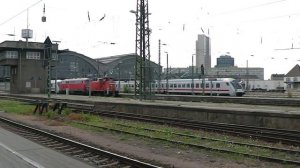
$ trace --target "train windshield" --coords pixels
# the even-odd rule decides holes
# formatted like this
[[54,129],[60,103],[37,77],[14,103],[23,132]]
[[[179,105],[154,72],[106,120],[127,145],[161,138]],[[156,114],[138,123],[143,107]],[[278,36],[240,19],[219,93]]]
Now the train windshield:
[[235,89],[242,89],[242,86],[239,84],[241,83],[239,83],[235,80],[231,82],[231,83]]

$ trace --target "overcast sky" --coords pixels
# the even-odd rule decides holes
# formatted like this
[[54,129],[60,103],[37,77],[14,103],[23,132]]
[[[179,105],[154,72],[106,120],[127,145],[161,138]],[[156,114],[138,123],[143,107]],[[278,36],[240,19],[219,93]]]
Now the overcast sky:
[[[212,66],[216,65],[216,58],[228,52],[235,58],[235,64],[240,67],[245,67],[247,59],[250,67],[265,67],[265,79],[269,79],[272,73],[286,73],[300,61],[300,49],[283,50],[274,50],[294,47],[300,48],[300,0],[294,0],[178,0],[149,0],[151,37],[151,60],[158,63],[158,38],[168,45],[162,47],[162,65],[165,66],[166,62],[164,51],[169,51],[169,66],[174,67],[187,67],[191,65],[192,56],[195,52],[195,43],[198,35],[203,33],[210,36],[211,40]],[[135,16],[128,11],[136,9],[136,0],[42,0],[5,0],[0,7],[0,41],[9,40],[21,40],[21,30],[27,26],[27,8],[31,6],[28,11],[28,20],[29,28],[33,30],[34,37],[30,41],[44,42],[46,36],[50,36],[51,40],[61,41],[59,49],[68,49],[96,58],[120,54],[135,53]],[[41,22],[44,3],[46,7],[47,22]],[[16,34],[15,38],[5,34]],[[89,11],[90,21],[87,19]],[[112,46],[108,43],[117,43]],[[99,21],[104,15],[104,19]]]

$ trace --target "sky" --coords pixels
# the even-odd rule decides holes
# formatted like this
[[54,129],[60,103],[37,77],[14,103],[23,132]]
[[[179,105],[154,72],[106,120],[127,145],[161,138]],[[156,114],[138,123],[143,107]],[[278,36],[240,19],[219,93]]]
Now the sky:
[[[285,74],[297,64],[300,64],[300,49],[290,49],[293,48],[300,48],[300,0],[295,0],[177,0],[149,0],[149,13],[150,27],[152,31],[150,38],[151,61],[158,62],[158,40],[167,45],[161,46],[161,64],[166,67],[166,56],[165,51],[169,53],[169,66],[174,67],[187,67],[192,65],[192,55],[195,53],[197,34],[207,34],[211,40],[211,52],[212,66],[216,66],[216,58],[227,53],[235,58],[235,65],[239,67],[245,67],[248,59],[248,67],[263,67],[265,72],[265,79],[269,79],[272,73]],[[33,37],[30,41],[43,42],[48,35],[52,41],[60,41],[58,49],[67,49],[81,53],[92,58],[98,58],[135,52],[135,15],[128,11],[136,9],[136,0],[11,0],[7,0],[0,5],[0,42],[7,40],[21,40],[21,29],[28,27],[33,30]],[[41,22],[44,3],[47,22]],[[17,36],[11,36],[7,34],[14,34]],[[88,18],[89,12],[90,22]]]

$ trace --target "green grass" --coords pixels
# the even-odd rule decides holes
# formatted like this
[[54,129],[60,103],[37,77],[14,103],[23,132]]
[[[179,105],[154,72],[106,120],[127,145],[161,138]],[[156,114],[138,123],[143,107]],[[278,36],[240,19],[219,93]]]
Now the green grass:
[[12,113],[16,114],[29,115],[33,113],[35,106],[28,104],[27,104],[20,102],[8,100],[0,100],[0,111],[3,111],[7,113]]
[[[285,153],[277,152],[273,152],[269,150],[243,146],[230,144],[222,142],[205,140],[201,139],[201,137],[206,137],[218,139],[229,140],[245,143],[264,145],[264,142],[260,142],[256,140],[229,136],[227,135],[217,134],[200,131],[179,128],[161,125],[125,120],[104,118],[97,116],[86,114],[77,114],[71,113],[71,109],[65,109],[61,115],[56,114],[58,113],[50,110],[42,115],[44,117],[53,120],[59,119],[63,119],[65,123],[78,128],[97,132],[106,133],[112,134],[120,136],[120,140],[129,140],[137,138],[136,136],[129,134],[120,133],[116,133],[113,131],[108,131],[104,129],[97,129],[92,127],[86,126],[72,122],[73,121],[78,121],[83,122],[87,124],[96,125],[109,128],[138,134],[147,136],[152,137],[170,140],[180,141],[186,143],[197,144],[205,146],[210,147],[229,150],[244,153],[259,154],[257,155],[269,156],[286,159],[295,159],[300,160],[300,156],[296,156],[286,155]],[[35,105],[31,105],[20,102],[14,101],[4,100],[0,100],[0,110],[5,112],[10,113],[25,115],[29,115],[33,114],[33,110],[35,109]],[[150,145],[161,145],[172,148],[188,149],[188,147],[183,145],[179,145],[173,144],[163,141],[155,141],[148,138],[138,137]],[[226,154],[226,157],[239,161],[245,157],[238,155]],[[192,138],[184,137],[172,134],[172,132],[196,136],[199,138]],[[161,130],[165,132],[148,131],[143,129],[148,128]],[[201,149],[192,149],[198,151],[204,151]],[[280,148],[282,146],[279,144]]]

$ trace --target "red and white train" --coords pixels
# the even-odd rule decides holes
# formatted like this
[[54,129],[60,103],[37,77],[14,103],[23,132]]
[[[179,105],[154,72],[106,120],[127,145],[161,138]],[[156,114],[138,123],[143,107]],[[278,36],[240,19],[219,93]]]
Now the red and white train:
[[[88,95],[90,90],[92,95],[105,95],[107,96],[118,95],[118,90],[116,90],[116,84],[113,78],[107,77],[103,77],[105,78],[99,78],[91,80],[88,78],[78,78],[61,80],[59,84],[58,85],[59,89],[59,93],[64,93],[68,92],[71,94],[79,94]],[[91,88],[91,89],[88,88],[92,87]]]
[[[159,84],[156,80],[155,83],[152,83],[152,91],[156,93],[167,94],[192,94],[199,95],[204,93],[205,95],[228,96],[243,96],[245,93],[243,88],[240,83],[236,80],[231,78],[217,78],[213,79],[205,79],[204,84],[202,84],[202,79],[172,79],[168,80],[168,88],[167,86],[167,82],[166,80],[162,80],[159,88]],[[126,81],[128,82],[121,81],[120,84],[120,92],[134,92],[134,81]],[[119,82],[116,82],[117,86],[115,87],[119,88],[118,83]]]

